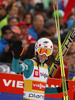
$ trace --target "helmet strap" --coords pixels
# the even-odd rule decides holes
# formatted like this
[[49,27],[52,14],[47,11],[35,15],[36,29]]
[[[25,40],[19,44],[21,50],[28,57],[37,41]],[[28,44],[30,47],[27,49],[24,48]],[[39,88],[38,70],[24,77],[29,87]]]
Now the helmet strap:
[[46,63],[48,61],[49,57],[49,55],[47,61],[46,59],[44,63]]
[[41,64],[38,57],[38,52],[36,55],[37,64],[38,70],[39,68],[39,64]]
[[[37,65],[39,69],[39,64],[41,64],[40,59],[38,57],[38,52],[36,55]],[[45,60],[45,62],[43,64],[47,62],[49,58],[49,55],[47,60]]]

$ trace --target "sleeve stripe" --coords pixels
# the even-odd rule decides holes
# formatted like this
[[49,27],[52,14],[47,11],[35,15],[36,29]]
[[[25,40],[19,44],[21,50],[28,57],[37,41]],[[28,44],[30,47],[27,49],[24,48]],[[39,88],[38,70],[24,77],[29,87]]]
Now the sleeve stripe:
[[23,68],[22,71],[27,70],[28,70],[28,65],[27,65],[24,63],[20,64],[22,67]]

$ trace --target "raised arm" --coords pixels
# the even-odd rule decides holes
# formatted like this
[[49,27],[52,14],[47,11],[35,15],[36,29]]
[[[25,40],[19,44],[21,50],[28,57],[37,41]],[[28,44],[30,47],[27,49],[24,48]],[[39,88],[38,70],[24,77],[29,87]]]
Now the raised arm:
[[15,73],[26,72],[27,73],[28,71],[28,74],[33,71],[33,62],[29,59],[24,60],[23,62],[19,64],[19,60],[21,59],[15,59],[13,56],[12,65],[12,71],[17,72]]
[[24,52],[24,48],[22,46],[22,42],[21,41],[17,41],[11,45],[11,50],[14,57],[13,56],[12,63],[12,71],[16,72],[17,73],[23,72],[26,73],[31,74],[31,73],[33,70],[33,63],[30,59],[26,59],[21,63],[19,63],[20,59],[20,57],[23,53]]

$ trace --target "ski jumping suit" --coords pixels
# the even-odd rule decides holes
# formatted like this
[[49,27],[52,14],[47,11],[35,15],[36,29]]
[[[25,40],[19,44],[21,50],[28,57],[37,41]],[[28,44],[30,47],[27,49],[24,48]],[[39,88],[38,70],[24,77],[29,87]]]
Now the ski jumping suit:
[[12,71],[17,72],[15,73],[22,72],[23,72],[24,86],[24,91],[23,100],[44,100],[44,94],[54,94],[58,93],[57,90],[57,88],[54,88],[46,87],[46,83],[48,78],[49,67],[46,63],[44,64],[39,64],[37,67],[37,60],[35,59],[25,59],[20,65],[19,62],[20,59],[15,59],[13,56],[12,65]]

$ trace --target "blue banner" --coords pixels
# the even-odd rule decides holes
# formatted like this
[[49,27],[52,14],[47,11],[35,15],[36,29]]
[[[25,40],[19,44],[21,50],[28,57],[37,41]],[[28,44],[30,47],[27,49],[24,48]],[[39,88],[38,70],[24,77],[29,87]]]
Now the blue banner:
[[[0,92],[0,100],[23,100],[23,95],[17,94],[6,93]],[[45,98],[45,100],[62,100],[60,99],[48,98]]]

